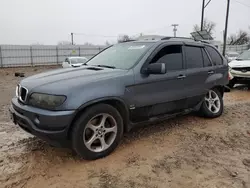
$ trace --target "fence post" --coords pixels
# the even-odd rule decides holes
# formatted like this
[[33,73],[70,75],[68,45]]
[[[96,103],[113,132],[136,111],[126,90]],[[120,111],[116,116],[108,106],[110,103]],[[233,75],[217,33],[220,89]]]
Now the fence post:
[[32,50],[32,46],[30,46],[30,52],[31,64],[32,68],[33,66],[33,59]]
[[2,68],[3,66],[3,62],[2,51],[2,47],[0,45],[0,64]]
[[79,45],[79,56],[81,56],[81,49]]
[[56,46],[56,55],[57,61],[56,59],[57,63],[58,65],[59,63],[59,57],[58,50],[58,46]]

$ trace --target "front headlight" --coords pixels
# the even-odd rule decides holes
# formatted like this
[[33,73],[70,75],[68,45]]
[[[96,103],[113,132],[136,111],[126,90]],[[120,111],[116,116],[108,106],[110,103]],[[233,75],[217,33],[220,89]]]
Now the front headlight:
[[66,96],[60,95],[53,95],[38,93],[34,93],[30,96],[29,100],[29,104],[36,107],[47,109],[52,109],[59,106],[63,104],[66,99]]

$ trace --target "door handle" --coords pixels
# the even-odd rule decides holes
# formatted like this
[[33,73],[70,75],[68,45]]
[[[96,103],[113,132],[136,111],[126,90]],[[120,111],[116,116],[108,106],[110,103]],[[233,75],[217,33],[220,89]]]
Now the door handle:
[[187,77],[184,75],[180,75],[176,78],[178,79],[182,79]]
[[214,74],[214,71],[208,71],[208,74]]

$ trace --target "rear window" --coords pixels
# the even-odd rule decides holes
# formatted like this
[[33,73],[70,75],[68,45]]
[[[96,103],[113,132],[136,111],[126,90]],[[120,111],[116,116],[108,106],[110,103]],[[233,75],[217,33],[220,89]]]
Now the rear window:
[[207,46],[205,47],[207,51],[213,62],[213,64],[218,65],[222,65],[223,63],[223,61],[221,55],[217,52],[218,51],[213,48],[209,46]]

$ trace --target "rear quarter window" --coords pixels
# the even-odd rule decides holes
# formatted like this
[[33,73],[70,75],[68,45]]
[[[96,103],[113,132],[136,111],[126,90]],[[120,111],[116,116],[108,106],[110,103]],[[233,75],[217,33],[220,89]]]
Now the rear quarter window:
[[209,46],[205,46],[206,49],[208,53],[211,58],[212,61],[214,65],[221,65],[223,64],[223,60],[221,56],[218,52],[218,51],[213,48],[214,47]]

